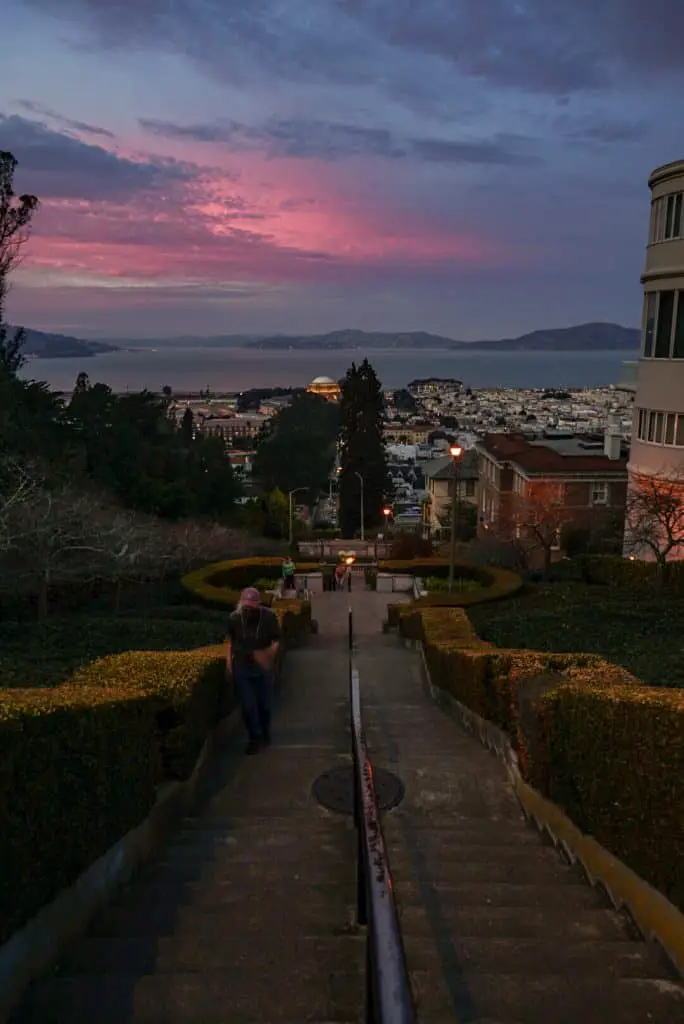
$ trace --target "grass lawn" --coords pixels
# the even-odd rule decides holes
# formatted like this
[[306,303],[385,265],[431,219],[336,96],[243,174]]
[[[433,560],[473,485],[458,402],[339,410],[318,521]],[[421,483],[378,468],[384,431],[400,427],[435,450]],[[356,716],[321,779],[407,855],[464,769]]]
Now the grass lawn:
[[471,620],[481,638],[503,647],[534,649],[562,653],[575,651],[600,654],[608,660],[625,667],[646,683],[656,686],[684,687],[684,598],[660,598],[646,590],[629,590],[577,583],[556,583],[531,585],[516,598],[468,609]]
[[131,609],[116,616],[102,609],[51,617],[41,621],[3,622],[0,626],[0,687],[30,687],[53,686],[66,681],[75,670],[102,656],[133,650],[184,650],[224,640],[228,612],[221,609],[213,610],[190,605],[173,605]]

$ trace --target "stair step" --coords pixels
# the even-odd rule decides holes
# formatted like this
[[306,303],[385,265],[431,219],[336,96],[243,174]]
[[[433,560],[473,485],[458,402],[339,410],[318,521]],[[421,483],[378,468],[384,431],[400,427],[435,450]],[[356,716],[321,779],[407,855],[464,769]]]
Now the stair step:
[[414,937],[429,937],[447,927],[450,933],[462,938],[482,938],[495,940],[501,938],[555,941],[559,939],[590,941],[626,941],[634,936],[629,929],[627,919],[615,911],[596,907],[578,912],[576,907],[569,907],[557,901],[540,906],[526,904],[510,906],[483,904],[462,905],[451,909],[448,914],[438,903],[435,911],[417,903],[398,906],[401,927],[407,941]]
[[448,809],[440,810],[439,818],[421,822],[414,819],[407,824],[400,813],[402,804],[396,809],[384,815],[383,826],[387,838],[402,844],[408,839],[413,846],[420,849],[474,847],[494,847],[504,849],[523,847],[554,847],[536,828],[527,824],[523,818],[513,821],[507,817],[498,819],[493,815],[487,818],[459,818],[449,814]]
[[190,891],[194,885],[205,887],[213,884],[247,890],[258,885],[264,888],[273,888],[292,885],[298,886],[347,885],[355,878],[355,863],[352,854],[345,860],[332,861],[327,858],[312,861],[308,859],[280,861],[276,858],[237,861],[228,855],[214,859],[187,858],[183,857],[157,861],[148,865],[135,880],[134,884],[149,886],[169,886],[185,884]]
[[517,1022],[528,1024],[602,1024],[613,1020],[617,1024],[680,1024],[684,1017],[684,986],[675,982],[653,979],[613,979],[603,976],[584,977],[571,974],[541,974],[534,970],[525,973],[511,974],[467,971],[465,977],[452,975],[448,982],[431,972],[411,971],[411,981],[416,999],[419,1021],[449,1021],[454,1019]]
[[502,882],[476,881],[450,884],[425,882],[422,886],[416,882],[397,882],[395,890],[398,906],[421,905],[425,899],[447,909],[451,913],[462,907],[475,906],[485,909],[491,907],[547,907],[556,909],[562,904],[576,912],[585,909],[605,907],[601,893],[582,883],[560,884],[556,881],[523,884]]
[[414,883],[418,874],[427,876],[426,881],[433,881],[436,886],[474,882],[508,883],[522,885],[553,883],[564,886],[587,884],[580,870],[563,862],[558,855],[548,859],[532,855],[527,859],[443,860],[436,856],[420,859],[419,864],[404,852],[390,851],[390,866],[398,891],[406,884]]
[[202,905],[177,903],[167,898],[133,900],[126,904],[120,903],[105,909],[95,917],[89,930],[90,935],[102,937],[130,936],[203,935],[215,937],[219,942],[228,930],[240,935],[266,934],[295,935],[333,935],[348,927],[352,917],[352,899],[319,899],[269,900],[268,894],[262,893],[241,899],[233,904],[208,901]]
[[324,975],[316,968],[301,965],[293,974],[280,973],[271,979],[249,969],[237,975],[221,970],[199,974],[185,974],[85,976],[77,979],[52,978],[36,986],[12,1020],[11,1024],[160,1024],[260,1024],[265,1022],[299,1024],[304,1021],[347,1022],[358,1020],[364,998],[364,977],[362,972],[344,972],[333,970]]
[[464,936],[456,930],[446,929],[444,936],[438,928],[433,937],[405,935],[405,946],[408,966],[411,970],[432,971],[437,978],[451,961],[467,975],[470,971],[498,974],[534,973],[539,974],[578,974],[582,976],[600,975],[607,980],[615,977],[662,978],[669,968],[655,949],[642,941],[606,940],[587,940],[557,936],[553,938],[543,937],[533,939],[514,937],[501,938]]
[[355,972],[364,968],[366,936],[364,932],[335,936],[269,933],[242,934],[224,927],[224,936],[218,941],[212,936],[183,935],[87,938],[78,942],[60,964],[59,973],[62,977],[99,973],[104,975],[177,973],[186,974],[225,971],[227,976],[249,970],[254,977],[267,976],[275,970],[287,974],[296,973],[298,968]]

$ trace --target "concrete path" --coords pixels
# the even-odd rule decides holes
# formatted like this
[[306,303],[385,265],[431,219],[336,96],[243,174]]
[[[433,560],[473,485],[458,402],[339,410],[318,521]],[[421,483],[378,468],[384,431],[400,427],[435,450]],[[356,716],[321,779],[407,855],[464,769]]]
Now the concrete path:
[[54,978],[37,985],[15,1020],[24,1024],[138,1021],[157,1024],[247,1024],[363,1022],[364,938],[353,930],[354,852],[351,820],[322,810],[311,795],[317,775],[348,760],[347,609],[352,605],[367,738],[376,764],[394,771],[406,784],[405,800],[383,819],[420,1023],[514,1024],[671,1024],[684,1020],[683,991],[652,953],[573,871],[527,827],[499,763],[440,710],[423,691],[418,657],[380,630],[389,597],[364,590],[358,580],[352,594],[323,594],[313,601],[320,634],[288,657],[285,684],[275,719],[273,747],[250,759],[242,756],[243,741],[221,754],[204,805],[152,866],[131,885],[118,904],[103,913]]

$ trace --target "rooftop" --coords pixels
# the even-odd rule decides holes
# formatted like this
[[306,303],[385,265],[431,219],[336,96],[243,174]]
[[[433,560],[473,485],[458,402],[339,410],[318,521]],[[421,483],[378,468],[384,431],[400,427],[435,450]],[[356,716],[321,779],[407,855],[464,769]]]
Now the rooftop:
[[476,447],[500,462],[513,462],[527,473],[538,474],[557,474],[583,472],[612,472],[623,476],[626,471],[627,453],[623,451],[619,459],[611,459],[605,454],[603,439],[593,435],[575,435],[571,437],[560,437],[529,440],[520,434],[491,433],[486,435]]

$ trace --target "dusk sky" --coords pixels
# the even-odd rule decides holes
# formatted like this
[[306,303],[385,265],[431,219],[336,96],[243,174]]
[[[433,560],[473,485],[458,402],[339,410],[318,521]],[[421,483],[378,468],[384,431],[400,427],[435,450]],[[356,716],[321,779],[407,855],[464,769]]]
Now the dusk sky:
[[0,100],[0,145],[18,158],[17,190],[35,192],[42,200],[24,265],[15,277],[8,310],[11,323],[91,337],[278,332],[311,333],[350,326],[370,330],[427,330],[469,340],[602,319],[637,325],[649,203],[647,176],[655,165],[684,157],[684,2],[678,0],[224,0],[3,0],[3,94]]

